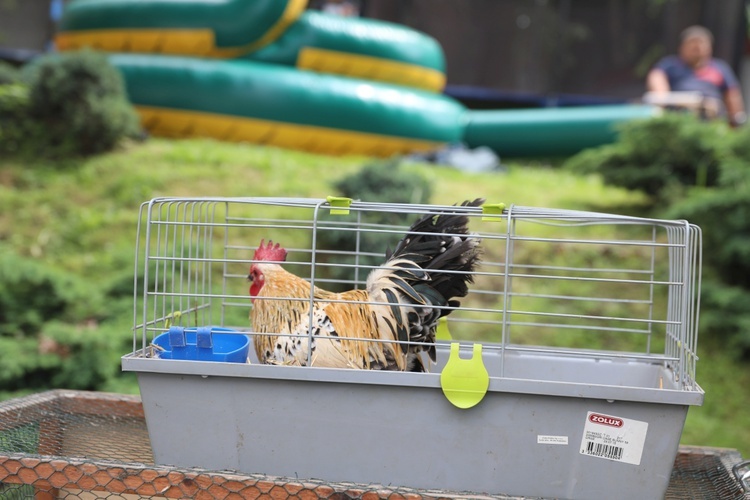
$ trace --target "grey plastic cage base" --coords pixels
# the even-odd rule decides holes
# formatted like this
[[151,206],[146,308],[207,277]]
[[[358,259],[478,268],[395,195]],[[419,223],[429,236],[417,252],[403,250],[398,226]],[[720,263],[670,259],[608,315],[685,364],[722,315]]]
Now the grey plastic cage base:
[[[122,369],[137,372],[149,434],[157,464],[239,470],[243,472],[436,489],[561,498],[664,498],[688,409],[703,402],[703,390],[675,390],[669,382],[671,371],[644,361],[601,361],[580,357],[510,352],[505,355],[503,377],[491,376],[488,393],[479,405],[464,411],[451,405],[442,393],[438,373],[421,374],[165,360],[126,355]],[[649,423],[639,466],[585,455],[580,450],[586,416],[591,411]],[[501,354],[486,353],[484,359],[492,376]],[[568,444],[539,444],[539,436],[565,437]]]
[[[419,489],[347,482],[333,483],[301,477],[293,478],[191,468],[180,468],[154,465],[140,397],[130,395],[64,390],[54,390],[0,402],[0,497],[32,500],[52,490],[62,499],[67,489],[82,490],[91,493],[79,493],[73,498],[107,497],[109,492],[120,498],[136,495],[140,498],[154,498],[154,491],[169,492],[157,496],[225,499],[231,492],[257,499],[265,492],[277,499],[322,498],[331,500],[380,498],[418,500],[519,499],[528,497]],[[679,446],[665,500],[705,499],[750,500],[750,489],[744,490],[734,469],[746,463],[737,450],[707,447]],[[52,470],[64,472],[64,477],[57,473],[50,476]],[[54,488],[50,481],[64,488]]]

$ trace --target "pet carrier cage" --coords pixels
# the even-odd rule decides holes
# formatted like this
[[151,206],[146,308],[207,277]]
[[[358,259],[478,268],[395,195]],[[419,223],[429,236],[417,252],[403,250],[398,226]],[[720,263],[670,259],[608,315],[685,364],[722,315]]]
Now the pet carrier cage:
[[[689,406],[702,404],[704,392],[695,381],[701,254],[701,230],[687,222],[485,203],[482,207],[371,203],[340,199],[246,198],[159,198],[143,204],[137,237],[133,352],[122,357],[123,370],[137,372],[149,434],[157,463],[319,479],[503,494],[569,498],[661,498],[666,490]],[[252,346],[259,325],[251,325],[247,276],[260,240],[280,242],[289,250],[283,268],[315,286],[328,290],[365,289],[367,277],[419,217],[463,213],[481,249],[481,263],[460,306],[441,319],[437,334],[435,363],[423,355],[427,373],[260,364]],[[233,360],[213,356],[229,335],[240,338],[234,345],[249,347]]]

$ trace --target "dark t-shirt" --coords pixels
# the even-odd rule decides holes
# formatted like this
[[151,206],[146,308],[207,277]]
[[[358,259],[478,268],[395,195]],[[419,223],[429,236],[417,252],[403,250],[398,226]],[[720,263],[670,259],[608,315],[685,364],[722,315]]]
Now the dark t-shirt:
[[677,56],[666,56],[658,62],[655,67],[665,71],[672,91],[697,91],[707,97],[717,98],[721,103],[723,95],[727,90],[738,86],[737,80],[728,64],[720,59],[711,59],[708,64],[696,70],[687,65]]

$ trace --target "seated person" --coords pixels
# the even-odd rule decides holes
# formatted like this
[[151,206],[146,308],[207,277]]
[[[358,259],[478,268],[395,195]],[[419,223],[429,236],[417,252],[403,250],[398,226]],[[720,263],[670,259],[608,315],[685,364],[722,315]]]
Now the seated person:
[[646,85],[653,103],[659,100],[654,97],[672,92],[693,92],[703,97],[702,108],[703,115],[709,118],[718,117],[726,117],[732,126],[742,125],[746,120],[744,104],[738,81],[731,68],[726,62],[712,57],[713,37],[710,31],[700,26],[692,26],[682,31],[678,55],[671,55],[663,58],[653,67],[647,76]]

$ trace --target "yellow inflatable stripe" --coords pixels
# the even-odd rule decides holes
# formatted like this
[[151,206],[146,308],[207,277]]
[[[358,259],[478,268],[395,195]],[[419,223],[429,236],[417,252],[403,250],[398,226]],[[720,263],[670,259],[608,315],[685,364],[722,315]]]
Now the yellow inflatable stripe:
[[399,84],[435,92],[441,92],[445,86],[446,80],[445,74],[435,69],[374,57],[316,48],[306,47],[300,51],[297,62],[297,68],[303,69]]
[[108,52],[130,52],[157,53],[179,55],[191,55],[209,57],[215,46],[213,31],[206,29],[187,30],[175,29],[117,29],[115,30],[91,30],[59,33],[56,38],[56,45],[60,51],[75,50],[87,47]]
[[386,157],[396,154],[417,151],[427,151],[438,147],[442,144],[437,142],[366,133],[312,126],[191,111],[178,110],[146,106],[136,106],[144,127],[156,136],[171,137],[209,137],[227,141],[257,143],[324,154],[336,155],[355,154]]
[[234,58],[256,50],[278,38],[299,16],[305,9],[308,0],[290,0],[284,12],[277,22],[266,31],[258,40],[242,46],[222,48],[217,47],[213,30],[208,28],[186,29],[142,29],[134,28],[89,30],[62,32],[56,36],[56,46],[63,51],[88,47],[109,52],[129,52],[152,53],[219,58]]

